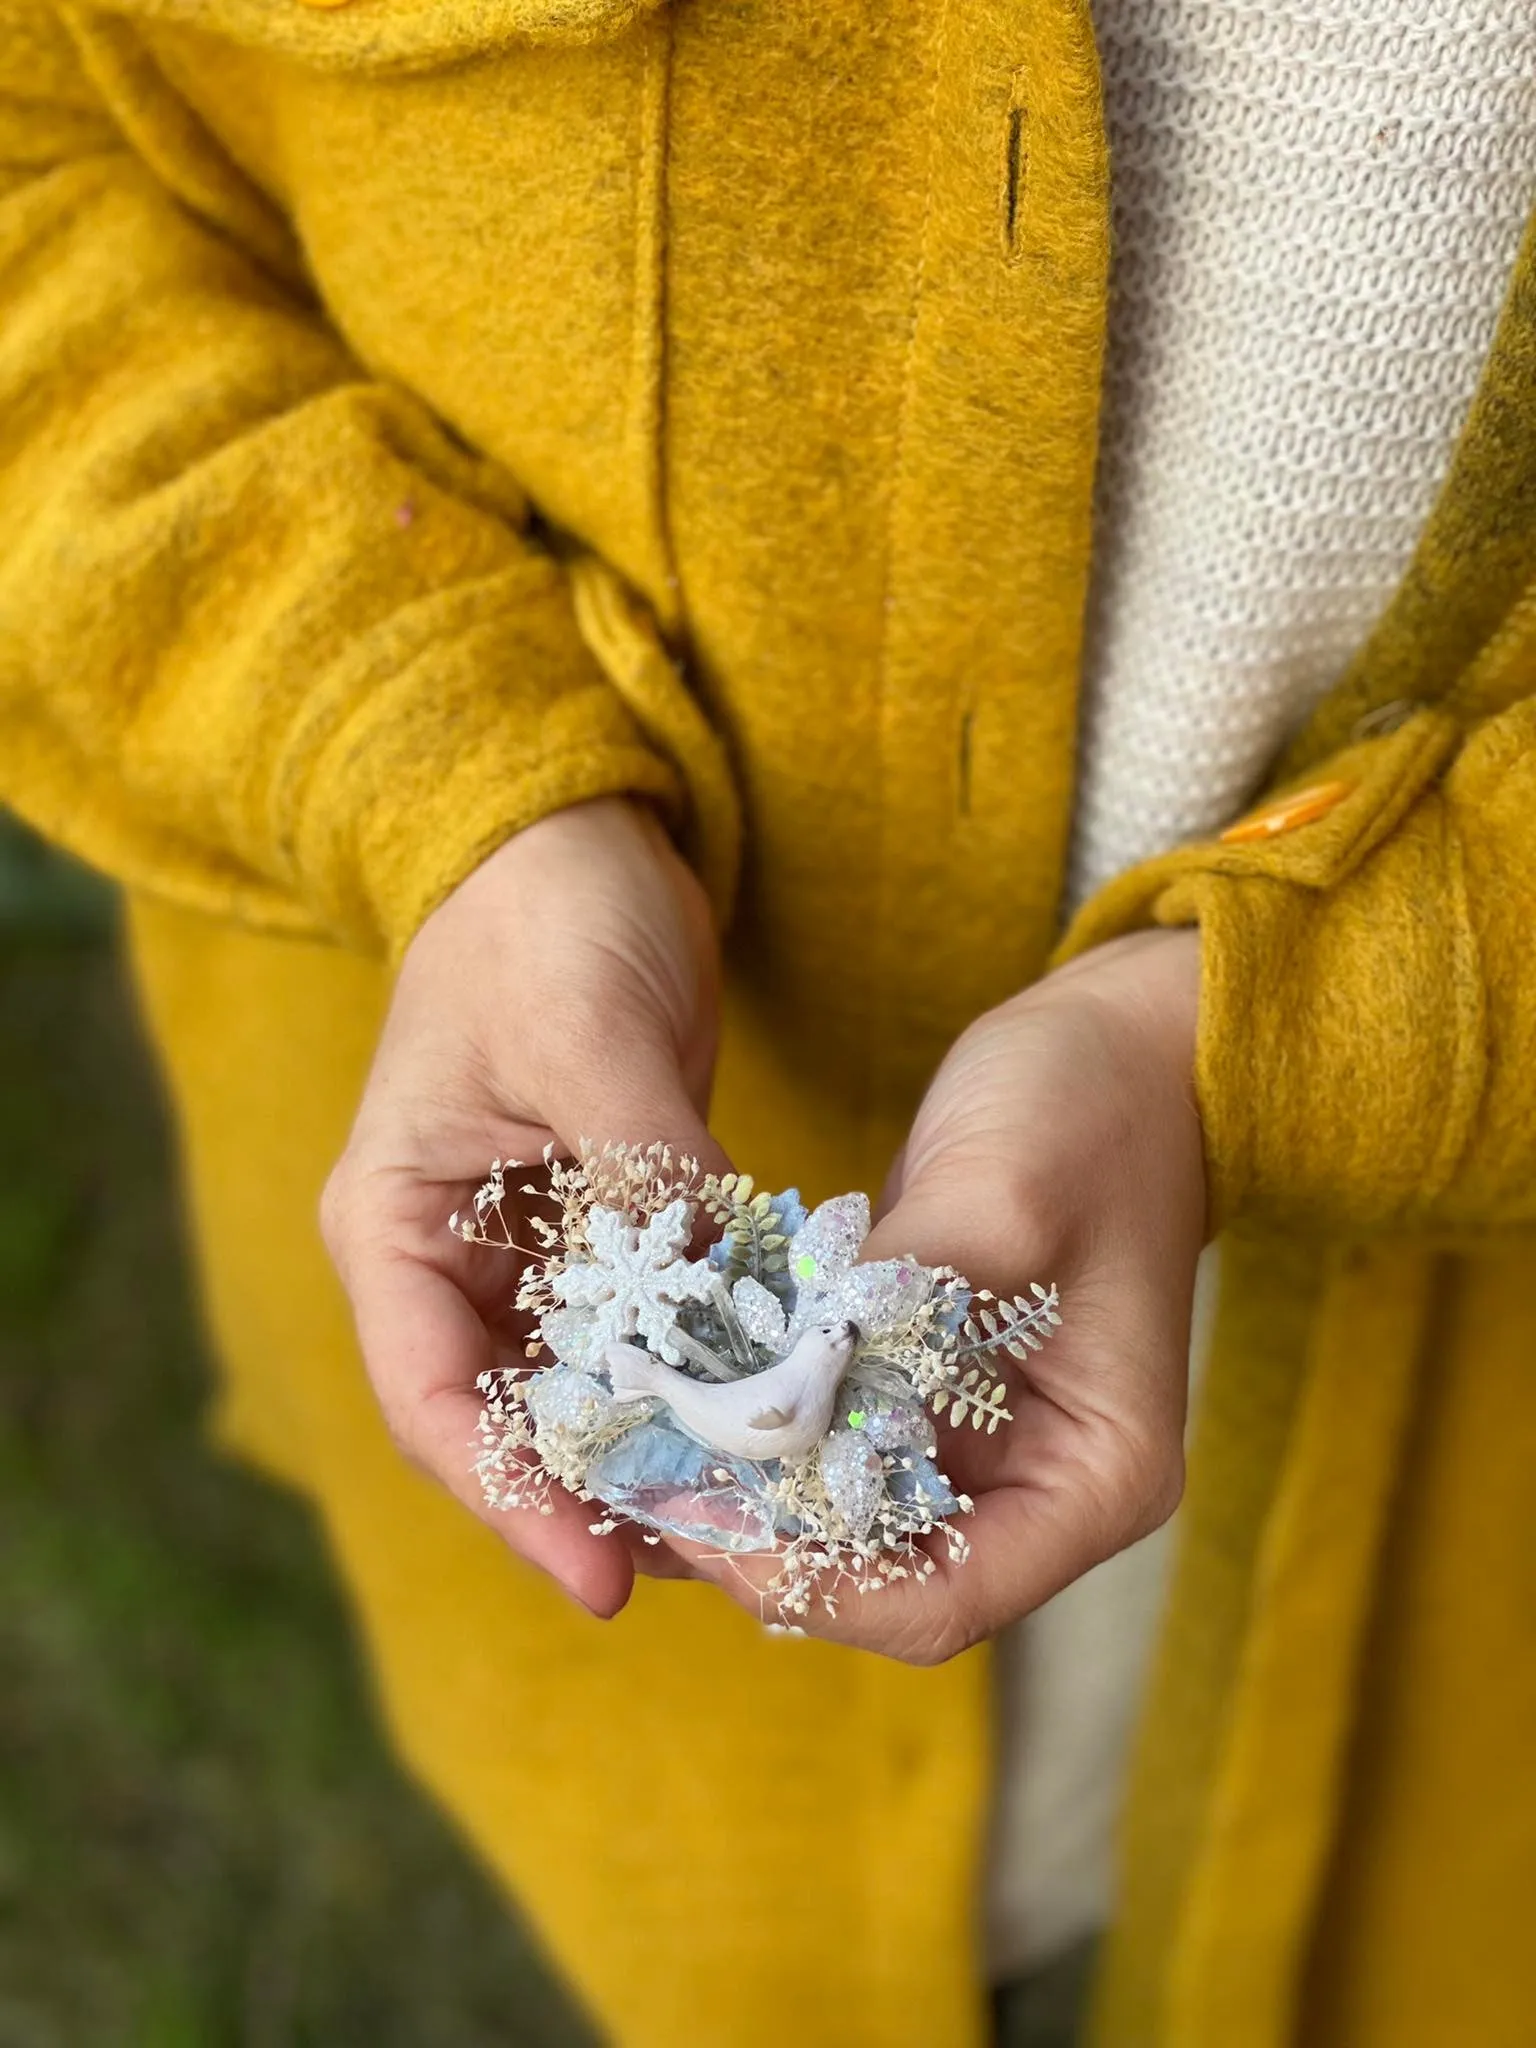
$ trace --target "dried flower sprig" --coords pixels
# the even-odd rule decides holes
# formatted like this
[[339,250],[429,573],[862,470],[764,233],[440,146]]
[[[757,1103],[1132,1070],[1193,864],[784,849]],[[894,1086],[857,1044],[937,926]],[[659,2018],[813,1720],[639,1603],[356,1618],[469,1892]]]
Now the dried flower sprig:
[[726,1254],[725,1272],[732,1277],[749,1274],[760,1282],[787,1271],[789,1238],[780,1227],[784,1219],[769,1193],[755,1192],[752,1176],[731,1173],[719,1178],[709,1177],[699,1188],[700,1207],[721,1227],[721,1242]]

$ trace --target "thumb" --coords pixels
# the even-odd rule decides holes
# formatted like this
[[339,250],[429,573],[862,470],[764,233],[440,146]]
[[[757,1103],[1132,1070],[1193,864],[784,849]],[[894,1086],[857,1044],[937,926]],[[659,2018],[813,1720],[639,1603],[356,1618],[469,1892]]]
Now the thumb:
[[876,1230],[900,1199],[905,1182],[908,1151],[908,1145],[904,1143],[888,1168],[874,1212]]
[[998,1176],[988,1162],[967,1159],[962,1153],[937,1152],[914,1163],[909,1152],[890,1204],[866,1240],[861,1256],[867,1259],[913,1257],[927,1266],[947,1265],[956,1269],[972,1284],[1011,1293],[1027,1285],[1058,1252],[1056,1226],[1048,1213],[1024,1199],[1022,1189],[1011,1189],[1008,1201],[997,1199]]
[[677,1155],[694,1157],[704,1171],[729,1172],[731,1163],[693,1101],[671,1044],[642,1033],[633,1033],[620,1050],[605,1043],[592,1058],[570,1060],[548,1098],[548,1121],[562,1145],[574,1151],[583,1140],[599,1146],[614,1142],[638,1146],[664,1142]]

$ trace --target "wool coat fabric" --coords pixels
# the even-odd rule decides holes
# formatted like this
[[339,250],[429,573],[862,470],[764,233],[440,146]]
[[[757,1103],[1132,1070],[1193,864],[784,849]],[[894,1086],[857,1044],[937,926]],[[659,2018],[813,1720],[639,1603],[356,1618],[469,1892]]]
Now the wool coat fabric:
[[932,1063],[963,1023],[1067,953],[1150,921],[1198,923],[1205,959],[1197,1084],[1229,1251],[1175,1584],[1128,1812],[1123,1903],[1097,2005],[1099,2048],[1517,2048],[1536,2009],[1535,1607],[1529,1474],[1536,1454],[1536,963],[1536,260],[1526,248],[1455,464],[1400,592],[1275,781],[1343,786],[1327,813],[1272,837],[1188,845],[1117,880],[1059,935],[1105,302],[1108,185],[1093,36],[1084,0],[672,0],[126,0],[105,9],[0,0],[0,791],[27,818],[128,884],[135,965],[178,1113],[222,1374],[223,1437],[314,1499],[355,1598],[397,1744],[511,1889],[609,2037],[630,2047],[982,2039],[974,1910],[989,1798],[986,1654],[926,1672],[764,1634],[705,1588],[648,1584],[611,1627],[583,1618],[396,1458],[372,1406],[311,1218],[355,1101],[398,954],[429,909],[504,837],[554,808],[607,791],[659,801],[729,921],[729,993],[715,1123],[742,1165],[813,1194],[877,1182]]

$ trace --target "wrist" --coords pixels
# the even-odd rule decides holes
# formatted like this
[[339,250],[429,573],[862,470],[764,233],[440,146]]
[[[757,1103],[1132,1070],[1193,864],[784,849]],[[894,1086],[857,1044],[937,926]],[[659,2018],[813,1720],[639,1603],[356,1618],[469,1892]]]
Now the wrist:
[[1197,928],[1145,930],[1121,936],[1076,957],[1017,999],[1026,1003],[1040,999],[1080,1001],[1101,1012],[1183,1080],[1193,1076],[1200,1004],[1201,946]]
[[411,946],[446,925],[457,925],[465,918],[494,917],[500,924],[515,910],[574,896],[578,900],[616,865],[642,867],[675,854],[657,815],[644,800],[605,795],[549,812],[507,837],[466,875],[423,922]]

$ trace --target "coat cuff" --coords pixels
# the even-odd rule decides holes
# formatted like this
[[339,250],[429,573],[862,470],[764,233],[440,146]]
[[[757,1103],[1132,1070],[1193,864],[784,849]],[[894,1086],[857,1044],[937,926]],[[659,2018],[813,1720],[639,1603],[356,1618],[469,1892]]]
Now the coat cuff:
[[306,769],[289,850],[293,871],[306,878],[325,926],[397,958],[426,917],[477,865],[513,834],[554,811],[600,796],[623,795],[654,801],[702,876],[723,921],[734,883],[737,825],[733,787],[723,755],[639,606],[609,594],[605,605],[590,594],[617,579],[600,563],[563,566],[533,558],[392,623],[378,645],[359,648],[357,659],[382,671]]
[[1149,926],[1198,926],[1202,936],[1202,985],[1196,1073],[1214,1212],[1222,1224],[1244,1215],[1318,1226],[1399,1226],[1430,1208],[1462,1159],[1481,1097],[1484,1077],[1480,963],[1459,872],[1454,826],[1436,786],[1462,735],[1450,715],[1426,708],[1392,733],[1347,747],[1279,791],[1222,837],[1177,848],[1117,877],[1081,910],[1057,950],[1058,963],[1122,933]]

